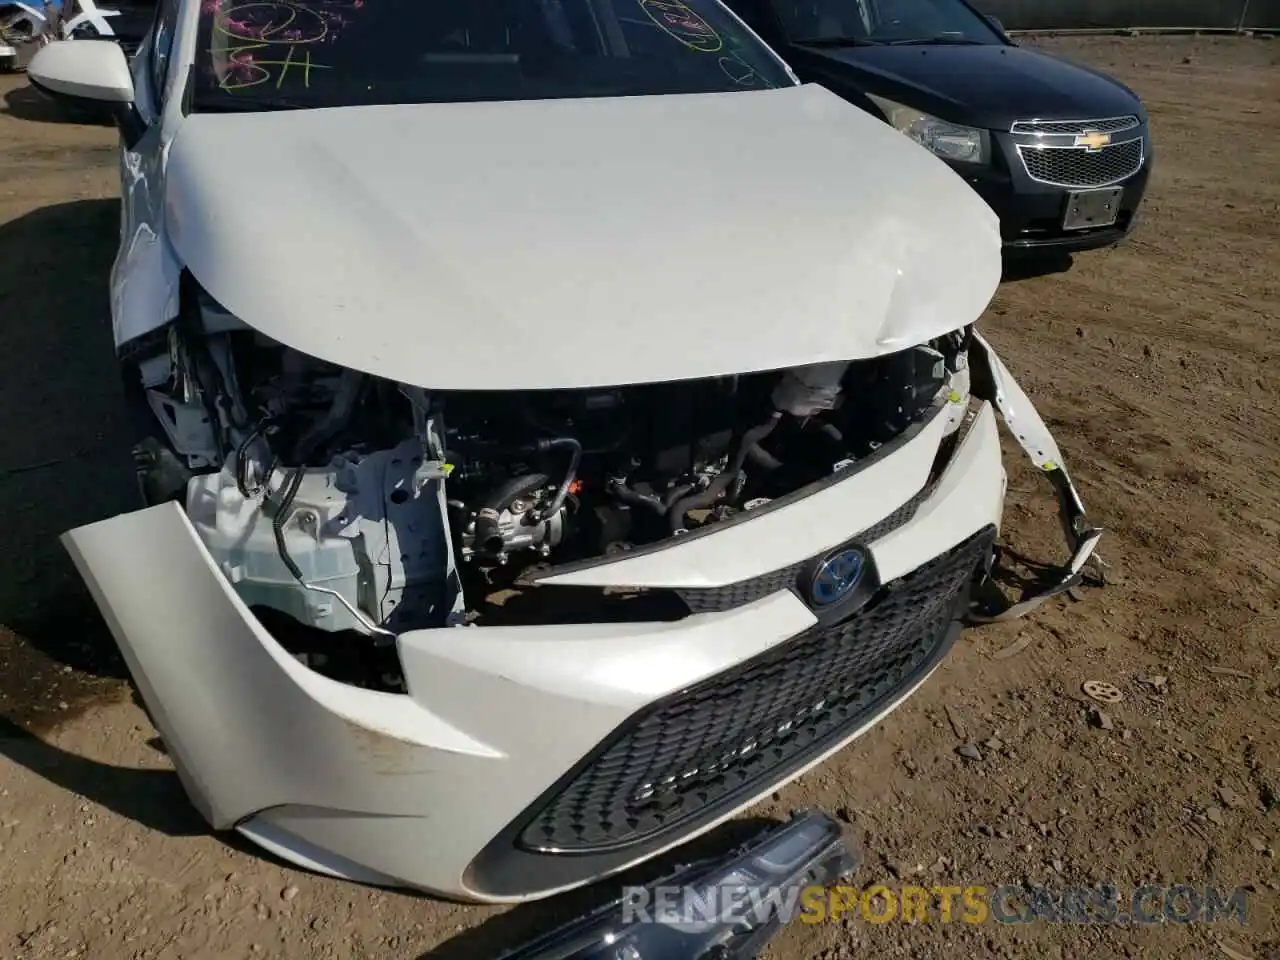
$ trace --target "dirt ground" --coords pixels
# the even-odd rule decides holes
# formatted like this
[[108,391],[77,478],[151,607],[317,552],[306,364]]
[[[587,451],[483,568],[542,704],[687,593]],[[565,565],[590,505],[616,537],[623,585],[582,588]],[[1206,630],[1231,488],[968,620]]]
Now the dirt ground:
[[[1124,892],[1148,882],[1248,887],[1248,923],[1131,927],[866,923],[790,927],[769,950],[773,960],[882,956],[1135,957],[1280,957],[1276,848],[1280,848],[1280,329],[1280,40],[1185,37],[1034,41],[1117,74],[1145,98],[1158,157],[1139,233],[1122,248],[1079,255],[1068,271],[1005,283],[981,324],[1055,430],[1093,519],[1108,529],[1100,552],[1112,565],[1112,582],[1014,624],[971,630],[921,694],[852,746],[751,814],[770,818],[805,805],[840,812],[866,859],[857,882],[1114,884]],[[228,837],[211,835],[188,804],[144,714],[130,701],[111,642],[54,540],[58,531],[130,506],[104,293],[118,223],[113,131],[57,122],[18,78],[0,78],[0,411],[0,495],[8,546],[0,551],[0,812],[0,955],[15,957],[434,957],[483,959],[565,912],[557,902],[503,911],[366,888],[296,871]],[[1048,490],[1012,449],[1006,537],[1027,558],[1061,557]],[[1117,684],[1125,700],[1106,709],[1110,730],[1091,724],[1081,683],[1094,678]],[[983,759],[962,760],[956,749],[975,742]]]

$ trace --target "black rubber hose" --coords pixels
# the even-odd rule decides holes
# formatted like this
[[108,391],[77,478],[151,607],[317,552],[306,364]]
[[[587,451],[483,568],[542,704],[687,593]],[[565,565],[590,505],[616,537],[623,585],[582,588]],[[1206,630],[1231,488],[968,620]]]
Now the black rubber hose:
[[664,513],[669,510],[675,503],[695,489],[695,485],[691,483],[685,483],[674,487],[666,493],[663,499],[663,507]]
[[[276,545],[281,559],[295,579],[305,584],[304,575],[289,553],[284,534],[284,527],[291,505],[295,498],[305,474],[307,461],[332,433],[327,430],[315,429],[309,434],[303,437],[296,446],[294,455],[297,465],[286,483],[283,495],[272,521],[272,528]],[[264,486],[269,483],[270,472],[264,479]]]
[[776,427],[781,418],[781,413],[774,413],[769,420],[745,431],[734,459],[729,468],[728,472],[735,475],[740,472],[746,461],[747,456],[754,450],[758,450],[764,457],[780,465],[777,461],[759,447],[759,442],[769,435]]
[[281,559],[295,579],[305,583],[303,573],[289,553],[284,534],[284,525],[291,505],[301,484],[306,467],[304,463],[300,463],[294,470],[287,482],[285,492],[273,518],[272,525],[275,542]]
[[706,488],[700,492],[677,501],[670,510],[670,526],[673,534],[684,529],[684,519],[690,511],[711,506],[724,492],[737,476],[737,472],[725,472],[712,479]]
[[774,457],[762,448],[757,442],[752,444],[746,448],[746,453],[747,457],[751,462],[765,470],[771,471],[779,469],[782,465],[781,461]]
[[[631,430],[630,424],[623,424],[614,439],[606,444],[583,448],[583,452],[595,455],[612,452],[621,448],[629,438]],[[559,434],[559,428],[554,425],[543,422],[527,403],[523,403],[519,408],[522,419],[529,425],[539,431],[554,437]]]
[[[261,482],[251,489],[248,485],[247,473],[249,447],[260,437],[265,437],[272,424],[271,418],[267,417],[260,421],[245,437],[237,449],[234,461],[235,482],[240,493],[246,498],[255,497],[265,490],[274,466],[274,457],[268,465]],[[274,454],[270,449],[270,444],[268,439],[268,452]]]
[[667,511],[667,507],[660,498],[655,495],[642,493],[629,486],[622,479],[613,479],[608,486],[608,492],[617,499],[625,503],[636,506],[641,506],[652,510],[660,516],[665,515]]
[[744,433],[737,455],[731,469],[735,473],[741,470],[748,458],[759,467],[768,470],[776,470],[782,466],[781,462],[759,446],[761,440],[768,436],[776,427],[781,418],[781,413],[775,413],[770,420],[751,428]]
[[540,521],[554,517],[564,504],[570,488],[576,478],[583,450],[581,443],[573,437],[561,437],[539,441],[538,448],[540,452],[548,452],[558,449],[570,449],[570,460],[562,480],[551,503],[536,515],[536,519]]
[[532,473],[512,478],[495,488],[486,496],[476,513],[474,544],[478,550],[495,554],[501,552],[504,542],[501,536],[498,522],[500,515],[514,500],[544,486],[550,481],[546,474]]
[[[286,482],[283,495],[272,520],[272,529],[279,556],[290,572],[301,583],[305,583],[304,575],[289,553],[284,534],[284,525],[292,503],[299,489],[306,470],[306,461],[326,439],[324,434],[317,432],[300,442],[296,449],[297,466]],[[264,484],[269,483],[270,473],[264,480]]]
[[247,456],[248,448],[251,444],[261,433],[261,425],[254,427],[245,437],[237,448],[234,464],[235,483],[240,494],[247,499],[259,493],[263,485],[256,487],[251,490],[248,486],[247,479]]
[[743,433],[733,459],[726,470],[712,480],[708,486],[700,492],[676,501],[669,511],[670,528],[673,534],[683,529],[686,516],[690,511],[711,506],[736,479],[741,472],[748,456],[753,450],[770,460],[774,459],[758,446],[760,441],[770,434],[776,427],[781,417],[780,413],[774,413],[768,421],[750,428]]

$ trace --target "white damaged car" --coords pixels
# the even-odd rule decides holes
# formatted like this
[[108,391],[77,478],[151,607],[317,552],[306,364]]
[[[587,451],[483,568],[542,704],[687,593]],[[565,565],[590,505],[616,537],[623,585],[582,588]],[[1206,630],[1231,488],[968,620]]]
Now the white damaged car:
[[[819,86],[804,84],[717,0],[507,0],[456,2],[161,0],[152,33],[131,65],[114,43],[53,43],[31,62],[30,79],[52,95],[109,104],[121,128],[122,226],[110,291],[115,338],[139,432],[135,454],[145,507],[65,534],[65,543],[100,607],[191,799],[214,828],[236,830],[284,859],[338,876],[494,903],[541,897],[609,875],[707,831],[847,744],[909,696],[941,662],[965,620],[1015,616],[1077,581],[1097,541],[1042,419],[973,326],[994,293],[1002,267],[996,215],[936,157]],[[980,605],[1006,495],[996,418],[1001,416],[1052,483],[1069,543],[1057,580],[1011,606]]]

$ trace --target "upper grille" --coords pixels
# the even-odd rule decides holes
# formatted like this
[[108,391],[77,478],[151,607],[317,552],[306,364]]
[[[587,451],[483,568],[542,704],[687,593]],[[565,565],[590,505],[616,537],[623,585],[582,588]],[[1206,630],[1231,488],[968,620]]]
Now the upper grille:
[[920,568],[884,587],[868,606],[841,622],[814,627],[758,657],[670,697],[628,720],[535,815],[519,837],[524,848],[549,852],[588,852],[637,843],[780,781],[834,743],[847,736],[918,678],[944,651],[952,623],[966,599],[969,580],[989,552],[996,532],[990,527]]
[[[747,580],[719,587],[703,588],[687,588],[676,592],[692,614],[727,610],[753,602],[774,593],[795,586],[800,574],[811,561],[807,559]],[[891,513],[857,535],[854,539],[861,544],[870,544],[903,525],[913,518],[921,503],[933,493],[933,486],[928,484],[909,500]]]
[[795,585],[800,573],[809,561],[805,560],[749,579],[719,587],[682,589],[676,592],[692,614],[729,610],[755,601]]
[[1141,168],[1143,160],[1143,142],[1141,138],[1112,144],[1091,152],[1084,147],[1017,145],[1017,150],[1030,177],[1039,182],[1051,185],[1075,188],[1100,187],[1115,184],[1134,174]]
[[1076,135],[1091,132],[1104,132],[1115,133],[1135,128],[1140,124],[1137,116],[1123,116],[1119,117],[1093,120],[1025,120],[1015,121],[1011,127],[1011,133],[1018,134],[1061,135]]

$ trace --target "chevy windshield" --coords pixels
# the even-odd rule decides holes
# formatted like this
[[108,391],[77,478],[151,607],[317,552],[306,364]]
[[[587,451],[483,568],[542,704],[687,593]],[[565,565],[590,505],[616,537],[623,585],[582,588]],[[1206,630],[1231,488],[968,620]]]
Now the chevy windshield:
[[733,91],[788,86],[794,82],[780,61],[715,0],[303,0],[299,2],[202,0],[192,107],[198,111],[486,100],[515,100]]
[[800,4],[784,0],[775,0],[774,5],[792,42],[827,45],[947,43],[996,44],[1001,39],[985,19],[959,0],[815,0]]

